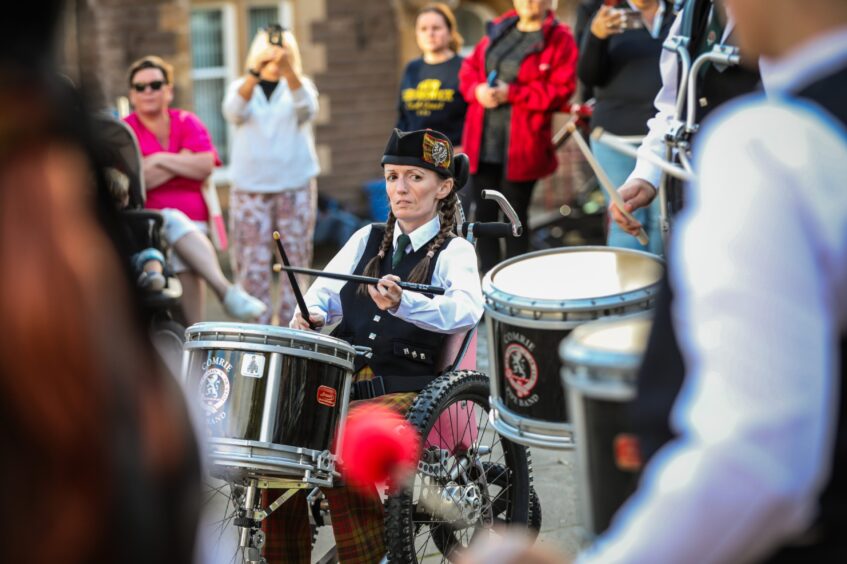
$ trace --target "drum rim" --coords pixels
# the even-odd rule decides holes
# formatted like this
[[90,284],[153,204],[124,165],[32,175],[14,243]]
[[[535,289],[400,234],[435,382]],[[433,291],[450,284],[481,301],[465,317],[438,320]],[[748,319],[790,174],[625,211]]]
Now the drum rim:
[[559,345],[559,356],[562,363],[562,369],[577,369],[582,367],[594,370],[604,370],[608,373],[618,373],[637,370],[647,347],[647,341],[644,342],[644,348],[640,351],[617,352],[598,349],[586,346],[583,340],[584,336],[609,327],[623,325],[635,322],[639,324],[645,323],[649,325],[653,319],[652,315],[642,313],[612,318],[603,318],[583,324],[577,327],[566,336]]
[[648,301],[657,294],[661,283],[661,277],[652,284],[626,292],[596,297],[565,300],[541,299],[512,295],[494,285],[493,277],[502,269],[522,261],[541,256],[553,254],[584,252],[610,252],[637,255],[657,262],[664,270],[666,261],[661,257],[647,252],[630,249],[614,248],[597,245],[556,248],[532,252],[508,259],[498,264],[486,273],[482,282],[482,290],[487,306],[496,311],[506,310],[509,317],[520,318],[535,317],[531,315],[518,315],[518,310],[541,313],[576,312],[622,307]]
[[[201,340],[205,343],[211,343],[217,341],[230,344],[237,343],[236,341],[211,338],[211,333],[221,333],[229,335],[244,334],[244,335],[288,339],[301,342],[305,344],[326,346],[335,349],[336,358],[351,366],[356,355],[356,352],[352,345],[345,341],[332,336],[314,332],[270,325],[250,324],[231,322],[207,322],[195,323],[185,330],[186,348],[191,348],[192,338],[197,341],[197,336],[204,336]],[[290,348],[278,343],[269,342],[262,346],[273,347],[293,351],[293,356],[305,356],[297,353],[303,349]],[[322,353],[317,353],[321,356],[329,356]]]

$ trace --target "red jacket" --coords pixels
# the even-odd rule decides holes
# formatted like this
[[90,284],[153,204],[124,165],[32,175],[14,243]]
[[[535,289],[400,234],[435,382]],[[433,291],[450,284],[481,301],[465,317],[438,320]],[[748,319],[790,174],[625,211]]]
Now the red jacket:
[[[506,166],[506,178],[511,181],[527,181],[539,179],[554,172],[557,165],[554,147],[552,143],[552,114],[566,107],[576,85],[575,72],[577,61],[577,47],[570,29],[556,20],[552,11],[548,11],[542,26],[543,41],[525,57],[514,82],[509,85],[508,101],[511,105],[510,135]],[[469,104],[462,141],[463,151],[469,155],[471,173],[477,173],[482,139],[485,110],[475,98],[475,88],[486,80],[485,58],[489,45],[498,40],[518,22],[516,11],[510,11],[489,24],[486,36],[481,39],[470,56],[465,59],[459,74],[461,93]]]

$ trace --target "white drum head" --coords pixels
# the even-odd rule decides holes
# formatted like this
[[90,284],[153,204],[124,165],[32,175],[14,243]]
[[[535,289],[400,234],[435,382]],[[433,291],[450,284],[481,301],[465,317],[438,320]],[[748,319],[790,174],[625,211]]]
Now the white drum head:
[[645,350],[650,332],[652,322],[651,318],[640,318],[615,321],[606,321],[584,325],[574,332],[573,339],[586,349],[594,351],[608,353],[641,355]]
[[659,282],[663,271],[662,261],[644,253],[629,252],[613,249],[592,248],[584,250],[564,250],[560,252],[531,256],[506,265],[492,273],[492,286],[507,294],[529,299],[562,301],[589,299],[617,295],[646,288]]

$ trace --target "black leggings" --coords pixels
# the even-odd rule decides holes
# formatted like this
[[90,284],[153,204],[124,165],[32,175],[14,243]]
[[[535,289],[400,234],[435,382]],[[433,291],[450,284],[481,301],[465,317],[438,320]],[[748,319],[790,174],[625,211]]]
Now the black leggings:
[[[515,182],[506,180],[502,164],[479,163],[477,174],[472,176],[472,186],[476,208],[476,221],[486,222],[499,220],[499,207],[497,203],[491,200],[483,200],[480,193],[484,189],[493,189],[502,193],[515,209],[523,226],[523,235],[518,238],[510,237],[506,238],[506,259],[529,252],[529,230],[527,222],[529,206],[536,181]],[[499,239],[481,238],[477,243],[477,248],[480,258],[480,267],[482,272],[486,272],[503,260],[501,256]]]

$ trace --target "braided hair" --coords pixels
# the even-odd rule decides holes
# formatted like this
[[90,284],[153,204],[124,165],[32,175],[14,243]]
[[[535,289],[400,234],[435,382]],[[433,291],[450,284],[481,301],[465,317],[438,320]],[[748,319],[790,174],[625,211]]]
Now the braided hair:
[[[454,236],[455,220],[458,203],[458,198],[455,191],[451,191],[449,195],[441,200],[438,207],[438,213],[440,221],[440,228],[438,233],[429,244],[426,255],[417,263],[410,273],[407,281],[417,283],[428,283],[427,277],[432,260],[437,252]],[[393,212],[389,212],[385,231],[378,252],[366,265],[362,275],[381,278],[380,268],[382,261],[392,248],[396,223],[396,219]],[[360,285],[359,292],[365,295],[368,294],[366,285]]]

